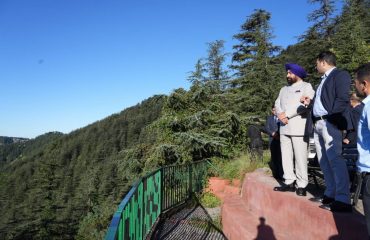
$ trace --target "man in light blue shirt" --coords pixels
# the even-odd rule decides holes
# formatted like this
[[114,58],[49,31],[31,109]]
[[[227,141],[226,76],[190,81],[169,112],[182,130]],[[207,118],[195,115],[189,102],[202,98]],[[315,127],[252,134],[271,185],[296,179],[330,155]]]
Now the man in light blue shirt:
[[356,72],[355,85],[358,96],[366,98],[363,100],[364,106],[363,111],[360,118],[357,131],[358,135],[357,140],[357,146],[359,154],[359,158],[357,164],[359,170],[362,174],[363,178],[363,201],[364,209],[367,225],[368,233],[370,237],[370,62],[359,67]]
[[321,96],[322,88],[324,84],[326,79],[329,75],[336,67],[334,66],[330,68],[328,69],[330,70],[325,71],[324,75],[321,77],[321,81],[316,91],[316,95],[314,103],[313,114],[316,118],[317,117],[323,116],[328,114],[327,110],[324,107],[321,101]]

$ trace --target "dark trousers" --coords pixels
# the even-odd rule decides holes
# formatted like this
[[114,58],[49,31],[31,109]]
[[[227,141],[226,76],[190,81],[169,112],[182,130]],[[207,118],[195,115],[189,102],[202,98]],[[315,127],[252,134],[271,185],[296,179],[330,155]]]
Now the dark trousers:
[[262,140],[257,140],[259,139],[252,141],[250,145],[250,151],[252,159],[253,160],[257,159],[258,160],[262,160],[263,158],[263,145]]
[[272,171],[274,178],[278,179],[282,179],[283,177],[284,172],[283,172],[281,155],[280,140],[274,139],[272,139],[270,143],[270,148],[271,158],[270,167]]
[[[368,233],[369,237],[370,235],[370,175],[366,175],[363,179],[363,186],[362,184],[363,190],[362,194],[363,200],[363,205],[366,221]],[[369,238],[370,240],[370,237]]]

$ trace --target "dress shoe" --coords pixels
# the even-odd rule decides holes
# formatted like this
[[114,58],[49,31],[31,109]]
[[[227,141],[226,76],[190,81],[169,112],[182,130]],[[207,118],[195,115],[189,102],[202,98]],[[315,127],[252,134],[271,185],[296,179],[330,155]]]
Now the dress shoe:
[[295,188],[296,189],[294,185],[294,183],[290,184],[283,184],[282,186],[274,187],[273,191],[274,189],[274,191],[287,192],[295,192]]
[[306,189],[304,188],[297,188],[296,193],[298,196],[306,196]]
[[319,206],[320,208],[334,212],[352,212],[352,206],[351,204],[347,204],[339,201],[334,201],[330,204],[324,204]]
[[331,203],[336,199],[328,197],[325,195],[321,196],[323,197],[318,197],[310,198],[309,200],[313,202],[316,202],[324,204],[329,204]]
[[319,206],[320,208],[330,211],[331,209],[330,208],[330,204],[323,204]]

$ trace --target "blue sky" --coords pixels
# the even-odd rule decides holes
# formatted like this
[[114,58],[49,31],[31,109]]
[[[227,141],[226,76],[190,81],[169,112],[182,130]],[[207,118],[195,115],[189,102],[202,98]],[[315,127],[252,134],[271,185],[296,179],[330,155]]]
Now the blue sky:
[[254,9],[261,8],[271,12],[272,16],[271,24],[275,35],[274,43],[284,47],[297,42],[297,37],[305,31],[310,24],[307,20],[307,14],[317,7],[304,0],[190,0],[183,1],[165,0],[137,0],[133,1],[113,0],[0,0],[0,136],[33,137],[51,131],[70,132],[134,105],[155,94],[168,94],[173,90],[180,87],[188,88],[189,84],[186,79],[198,59],[206,56],[207,43],[221,39],[226,41],[225,48],[226,52],[232,52],[232,45],[237,42],[231,37],[239,31],[241,25]]

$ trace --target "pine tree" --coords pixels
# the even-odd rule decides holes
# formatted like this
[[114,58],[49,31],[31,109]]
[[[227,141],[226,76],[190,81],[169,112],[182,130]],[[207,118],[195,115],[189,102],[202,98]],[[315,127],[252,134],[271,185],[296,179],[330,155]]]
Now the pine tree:
[[224,53],[224,41],[222,40],[216,40],[216,41],[209,43],[208,44],[208,54],[205,65],[208,76],[206,83],[208,83],[212,88],[216,90],[220,90],[221,86],[224,86],[226,82],[224,82],[228,79],[227,72],[223,67],[227,54]]
[[261,114],[267,111],[270,107],[273,100],[274,92],[272,85],[275,85],[278,80],[276,68],[273,63],[272,58],[280,49],[279,47],[273,45],[271,41],[273,37],[270,25],[270,13],[260,9],[255,11],[252,15],[248,17],[246,21],[241,27],[241,32],[235,35],[233,37],[241,42],[233,47],[234,51],[232,58],[234,65],[230,66],[237,71],[236,74],[238,78],[234,82],[234,86],[239,87],[241,91],[239,102],[243,110],[252,114]]
[[[365,11],[362,11],[364,14],[363,18],[364,32],[366,35],[365,37],[367,44],[370,44],[370,10],[369,12],[370,6],[370,0],[364,0],[364,6],[363,10],[365,10]],[[367,12],[366,9],[368,10]]]
[[369,12],[369,9],[364,9],[366,5],[364,0],[347,0],[344,6],[343,12],[339,19],[334,38],[333,44],[334,51],[337,56],[338,65],[352,73],[360,65],[369,61],[370,61],[370,46],[367,42],[367,38],[369,35],[369,33],[364,31],[366,28],[365,23],[363,20]]
[[204,82],[205,80],[204,74],[206,71],[205,67],[202,61],[202,59],[198,59],[196,64],[195,65],[195,70],[191,72],[190,71],[190,76],[188,77],[188,81],[194,85],[198,85]]
[[289,49],[286,50],[290,52],[287,61],[292,61],[298,63],[304,67],[308,73],[308,77],[304,80],[310,82],[314,87],[321,81],[317,72],[315,63],[317,55],[324,50],[329,50],[332,48],[334,31],[334,27],[336,23],[335,10],[335,0],[308,0],[309,3],[314,4],[319,4],[318,8],[308,15],[308,19],[312,24],[304,34],[299,37],[300,42]]
[[55,159],[50,160],[41,160],[38,171],[35,175],[35,185],[37,186],[33,191],[34,196],[36,200],[33,204],[32,212],[33,212],[36,225],[36,235],[38,239],[48,239],[54,236],[58,235],[57,228],[58,228],[58,224],[56,220],[57,216],[57,210],[59,207],[56,200],[57,198],[57,190],[60,179],[57,173],[57,169],[61,167]]
[[326,41],[326,47],[330,49],[331,43],[331,39],[333,34],[334,24],[334,20],[333,16],[336,9],[335,8],[335,1],[333,0],[308,0],[308,2],[312,4],[319,3],[320,7],[312,12],[313,13],[309,14],[308,19],[311,22],[313,22],[313,26],[307,31],[309,37],[314,32],[318,33],[320,36],[320,38]]

